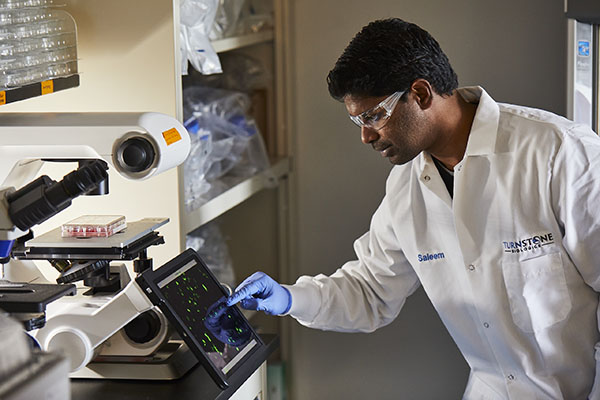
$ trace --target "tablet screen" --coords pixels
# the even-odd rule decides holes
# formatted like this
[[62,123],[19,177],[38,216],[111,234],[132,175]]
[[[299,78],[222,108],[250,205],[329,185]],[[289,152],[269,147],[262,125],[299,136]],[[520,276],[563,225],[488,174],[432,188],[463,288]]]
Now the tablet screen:
[[226,307],[225,302],[225,292],[200,262],[196,252],[194,258],[187,257],[175,268],[171,268],[172,272],[156,281],[156,285],[172,311],[187,328],[188,334],[204,352],[214,366],[226,375],[258,344],[256,336],[247,321],[236,307]]

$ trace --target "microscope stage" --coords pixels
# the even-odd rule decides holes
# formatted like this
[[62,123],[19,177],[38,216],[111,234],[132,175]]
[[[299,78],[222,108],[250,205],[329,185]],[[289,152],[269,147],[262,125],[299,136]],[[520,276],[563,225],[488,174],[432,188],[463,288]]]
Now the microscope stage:
[[164,239],[153,231],[168,222],[169,218],[145,218],[138,221],[128,222],[127,228],[109,237],[90,237],[86,238],[68,237],[62,237],[62,231],[60,227],[27,241],[24,247],[13,249],[13,255],[20,259],[77,259],[81,260],[92,259],[107,259],[114,260],[123,259],[127,260],[136,258],[139,252],[152,245],[164,243]]
[[27,241],[24,246],[34,248],[34,247],[73,248],[109,248],[113,247],[124,248],[149,233],[168,222],[169,218],[146,218],[139,221],[128,222],[127,228],[109,237],[62,237],[62,231],[60,227]]

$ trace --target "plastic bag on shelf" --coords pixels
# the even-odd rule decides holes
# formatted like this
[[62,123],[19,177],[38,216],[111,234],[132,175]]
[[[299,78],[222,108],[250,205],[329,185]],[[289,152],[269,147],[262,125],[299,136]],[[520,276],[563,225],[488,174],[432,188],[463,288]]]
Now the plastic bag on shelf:
[[260,61],[253,57],[237,52],[228,52],[220,55],[220,60],[223,70],[223,74],[203,75],[193,70],[189,71],[188,77],[184,77],[184,86],[195,85],[206,86],[250,93],[254,90],[268,87],[272,80],[272,76]]
[[219,3],[215,19],[209,36],[211,40],[215,40],[240,35],[255,33],[273,27],[273,15],[272,0],[219,0]]
[[220,39],[236,35],[238,32],[238,21],[243,7],[246,0],[218,0],[218,7],[213,25],[209,35],[210,39],[213,40]]
[[189,61],[196,70],[204,74],[222,73],[222,70],[219,58],[210,42],[209,35],[214,22],[218,6],[219,0],[183,0],[180,4],[181,26],[180,30],[181,42],[182,64],[182,73],[187,75],[187,61]]
[[196,230],[186,238],[186,247],[195,249],[205,262],[218,281],[235,289],[235,275],[228,247],[220,229],[216,222],[210,222]]
[[192,87],[184,90],[184,116],[187,128],[191,135],[191,151],[184,164],[185,203],[187,211],[192,211],[232,186],[268,168],[269,162],[263,140],[254,121],[247,113],[250,105],[250,98],[244,93],[204,87]]
[[250,100],[248,96],[242,92],[218,88],[207,87],[196,85],[184,89],[183,94],[183,106],[184,120],[187,121],[191,118],[207,114],[214,114],[226,120],[239,115],[245,115],[250,106]]

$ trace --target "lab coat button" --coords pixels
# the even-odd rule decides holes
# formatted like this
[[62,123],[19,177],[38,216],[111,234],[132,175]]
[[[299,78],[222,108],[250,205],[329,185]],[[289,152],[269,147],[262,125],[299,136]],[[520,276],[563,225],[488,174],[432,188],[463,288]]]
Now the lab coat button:
[[468,269],[471,271],[474,271],[475,270],[475,266],[473,264],[469,264],[471,265],[468,265]]
[[490,324],[489,326],[489,323],[485,322],[484,324],[483,322],[483,326],[486,328],[489,328]]
[[425,182],[426,181],[427,182],[431,179],[429,175],[425,175],[423,178]]
[[511,381],[515,379],[514,375],[510,374],[507,376],[507,378],[510,382]]

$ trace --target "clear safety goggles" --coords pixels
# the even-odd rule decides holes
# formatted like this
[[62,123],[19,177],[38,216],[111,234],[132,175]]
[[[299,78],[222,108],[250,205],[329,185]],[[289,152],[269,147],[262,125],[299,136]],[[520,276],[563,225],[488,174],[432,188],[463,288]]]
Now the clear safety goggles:
[[401,97],[406,91],[397,91],[372,108],[356,116],[349,115],[350,119],[359,127],[365,127],[376,130],[382,129],[390,118],[395,107]]

